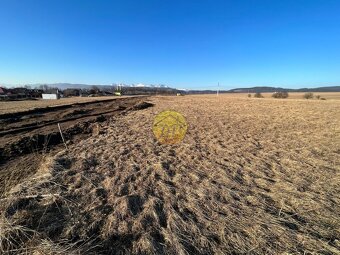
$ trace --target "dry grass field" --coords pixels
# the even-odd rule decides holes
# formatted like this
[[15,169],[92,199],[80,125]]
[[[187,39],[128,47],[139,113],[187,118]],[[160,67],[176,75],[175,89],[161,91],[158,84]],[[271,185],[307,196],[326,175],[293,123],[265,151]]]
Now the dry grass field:
[[[45,159],[37,168],[37,173],[2,196],[0,204],[0,253],[51,254],[312,254],[340,254],[340,100],[257,99],[231,95],[201,95],[178,97],[152,97],[148,99],[155,106],[112,117],[109,121],[100,123],[92,136],[54,155],[45,154]],[[182,143],[174,145],[160,145],[152,133],[152,123],[156,114],[170,108],[186,116],[188,131]]]
[[[63,98],[59,100],[35,100],[13,101],[5,102],[0,100],[0,114],[7,113],[11,113],[21,111],[31,110],[36,108],[51,107],[49,106],[67,105],[77,103],[81,103],[105,100],[117,99],[117,96],[112,96],[108,97],[79,97]],[[313,92],[314,96],[319,95],[327,100],[332,99],[340,100],[340,92],[321,92],[319,93],[314,93]],[[241,98],[247,97],[248,93],[229,93],[227,94],[223,94],[224,97]],[[303,99],[304,93],[289,93],[289,99]],[[266,98],[271,98],[272,93],[261,93]],[[123,98],[127,96],[122,96],[118,98]],[[255,94],[253,92],[252,96]]]
[[[339,100],[340,98],[340,92],[313,92],[314,97],[316,101],[316,99],[315,97],[319,95],[321,98],[325,98],[327,100]],[[304,92],[289,92],[289,97],[286,99],[304,99]],[[243,98],[248,96],[248,93],[227,93],[222,95],[226,97],[231,97],[236,98],[234,97]],[[264,98],[272,98],[273,93],[261,93]],[[250,93],[252,97],[253,97],[255,93]]]
[[[340,92],[313,92],[314,97],[318,96],[318,94],[321,98],[325,98],[326,100],[330,100],[334,99],[339,100],[340,98]],[[289,93],[289,98],[287,99],[303,99],[303,97],[305,93],[301,92],[292,92],[294,93]],[[264,93],[264,97],[272,97],[272,93]]]

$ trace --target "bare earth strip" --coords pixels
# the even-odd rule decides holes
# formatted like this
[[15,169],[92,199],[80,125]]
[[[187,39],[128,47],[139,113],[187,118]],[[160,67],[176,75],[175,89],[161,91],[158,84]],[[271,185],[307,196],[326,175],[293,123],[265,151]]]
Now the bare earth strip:
[[[295,100],[234,98],[229,96],[203,96],[155,97],[149,100],[156,106],[114,117],[101,124],[96,134],[51,157],[47,157],[33,180],[28,180],[8,193],[3,206],[9,233],[19,226],[25,226],[20,231],[31,237],[29,245],[23,238],[13,246],[27,249],[34,243],[34,251],[43,253],[52,248],[57,251],[73,251],[83,253],[127,254],[302,254],[310,252],[317,254],[338,254],[340,250],[339,216],[340,208],[340,100]],[[185,115],[188,125],[188,132],[183,142],[177,145],[160,145],[152,134],[153,117],[160,112],[169,108]],[[33,236],[26,228],[35,230]]]
[[110,100],[119,98],[123,98],[125,97],[109,96],[107,97],[80,97],[62,98],[58,100],[43,100],[41,99],[37,100],[33,100],[11,101],[0,101],[0,114],[18,112],[30,110],[37,108],[50,107],[52,106],[67,105],[78,103],[83,103],[88,102],[99,101]]

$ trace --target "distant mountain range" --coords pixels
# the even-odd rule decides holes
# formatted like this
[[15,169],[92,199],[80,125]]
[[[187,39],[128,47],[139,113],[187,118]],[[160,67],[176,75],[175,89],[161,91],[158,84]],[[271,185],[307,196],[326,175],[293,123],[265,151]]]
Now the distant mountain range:
[[[155,84],[147,84],[149,85],[143,84],[142,83],[127,85],[129,84],[110,84],[112,85],[95,84],[91,85],[87,84],[82,84],[62,83],[54,83],[52,84],[45,84],[48,85],[50,87],[56,87],[60,89],[74,88],[77,89],[89,89],[94,86],[104,89],[120,86],[125,87],[137,87],[141,88],[142,87],[161,88],[169,88],[168,86],[161,84],[153,85]],[[41,85],[46,85],[44,84],[29,84],[29,86],[33,87],[37,87]]]
[[[268,92],[271,93],[283,91],[292,92],[340,92],[340,86],[332,86],[312,88],[307,88],[291,89],[279,87],[259,86],[255,87],[243,88],[238,88],[227,90],[220,90],[220,93],[264,93]],[[109,89],[118,85],[120,85],[123,87],[156,88],[166,88],[176,90],[178,89],[171,88],[165,85],[149,85],[138,83],[140,84],[134,84],[130,85],[124,84],[100,85],[75,84],[65,83],[57,83],[53,84],[47,84],[52,87],[57,87],[61,89],[72,88],[84,89],[88,89],[94,86],[96,86],[104,90]],[[199,93],[216,93],[216,90],[177,90],[183,93],[194,93],[192,94]]]
[[[48,85],[50,87],[56,87],[63,90],[68,88],[83,89],[90,89],[95,86],[102,90],[111,90],[119,85],[123,88],[127,88],[129,90],[136,88],[148,90],[150,93],[153,90],[160,92],[164,90],[168,92],[171,91],[174,93],[195,94],[207,94],[216,93],[216,90],[189,90],[177,89],[161,84],[156,85],[150,84],[131,84],[133,85],[121,84],[101,85],[95,84],[93,85],[85,84],[59,83],[55,83],[51,84],[30,84],[24,85],[32,88],[37,87],[44,85]],[[259,86],[255,87],[243,88],[238,88],[227,90],[219,90],[219,93],[264,93],[268,92],[271,93],[283,91],[292,92],[340,92],[340,86],[332,86],[312,88],[307,88],[291,89],[279,87]],[[10,87],[18,87],[19,85],[14,86],[8,85],[3,86]]]

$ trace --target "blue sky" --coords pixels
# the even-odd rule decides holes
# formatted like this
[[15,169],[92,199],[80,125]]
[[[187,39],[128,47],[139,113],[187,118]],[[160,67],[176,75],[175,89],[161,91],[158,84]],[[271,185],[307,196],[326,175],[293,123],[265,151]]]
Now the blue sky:
[[229,88],[253,86],[280,86],[289,88],[340,85],[340,1],[336,0],[287,0],[283,1],[275,0],[202,1],[198,0],[182,1],[170,0],[126,0],[122,1],[54,0],[0,0],[0,83],[9,84],[71,82],[71,83],[108,84],[115,82],[131,83],[164,84],[179,88],[214,88],[219,81],[221,88]]

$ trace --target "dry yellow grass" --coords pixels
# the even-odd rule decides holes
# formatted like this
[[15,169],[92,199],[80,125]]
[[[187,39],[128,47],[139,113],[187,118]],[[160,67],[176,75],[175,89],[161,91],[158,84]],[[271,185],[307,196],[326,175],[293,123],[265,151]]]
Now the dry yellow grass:
[[[322,98],[324,98],[328,100],[339,100],[340,98],[340,92],[313,92],[314,97],[318,96],[318,95]],[[289,93],[289,97],[287,98],[294,99],[304,99],[304,97],[303,97],[305,93],[301,92],[292,92],[294,93]],[[265,97],[271,97],[272,95],[272,93],[265,93]]]
[[[97,101],[98,100],[108,100],[118,98],[123,98],[127,96],[118,97],[114,96],[108,97],[81,97],[63,98],[59,100],[35,100],[13,101],[0,101],[0,114],[13,112],[24,111],[33,109],[61,105],[65,105],[77,103]],[[315,92],[313,96],[319,95],[324,98],[328,100],[340,100],[340,92],[321,92],[319,93]],[[237,98],[246,98],[249,93],[229,93],[221,95],[224,97]],[[299,99],[303,100],[303,95],[306,93],[289,93],[289,99]],[[272,98],[272,93],[261,93],[266,98]],[[254,96],[254,93],[251,95]],[[209,97],[210,95],[206,95]]]
[[[325,98],[327,100],[340,100],[340,92],[313,92],[314,97],[318,96],[319,94],[321,98]],[[305,92],[289,92],[289,97],[286,99],[298,99],[305,100],[304,97]],[[227,94],[223,94],[224,97],[243,98],[246,98],[248,95],[248,93],[229,93]],[[262,94],[264,98],[272,98],[273,93],[260,93]],[[250,93],[252,96],[253,97],[255,93]]]
[[[57,242],[62,239],[72,242],[96,238],[94,251],[106,254],[339,254],[340,170],[340,101],[258,99],[236,98],[222,95],[218,96],[203,96],[156,97],[151,100],[156,106],[115,118],[100,126],[101,132],[56,155],[45,168],[43,177],[27,181],[9,195],[12,206],[7,207],[8,219],[37,232],[45,238]],[[157,113],[169,109],[177,111],[187,117],[188,131],[183,142],[177,145],[160,145],[154,137],[152,130],[153,119]]]

